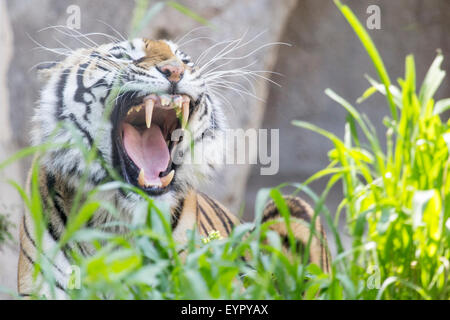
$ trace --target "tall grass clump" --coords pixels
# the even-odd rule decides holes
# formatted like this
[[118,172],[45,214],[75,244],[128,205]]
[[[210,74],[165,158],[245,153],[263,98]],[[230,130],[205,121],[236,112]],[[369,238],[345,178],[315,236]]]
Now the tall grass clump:
[[[335,260],[335,267],[344,271],[348,278],[346,290],[352,293],[351,298],[416,299],[449,299],[450,217],[450,183],[449,175],[450,121],[442,121],[444,111],[450,108],[450,99],[435,101],[433,97],[446,73],[440,68],[444,57],[439,53],[429,69],[421,85],[417,85],[414,57],[410,55],[406,57],[404,78],[398,79],[398,86],[392,84],[379,54],[369,36],[350,9],[335,0],[337,5],[358,36],[373,62],[381,83],[367,76],[370,86],[357,102],[361,103],[375,92],[385,95],[391,112],[384,120],[386,148],[382,148],[379,136],[368,118],[359,112],[352,104],[329,89],[324,92],[348,112],[344,139],[340,138],[309,123],[294,121],[295,125],[317,132],[332,141],[335,148],[329,152],[330,162],[328,167],[314,176],[310,181],[325,175],[331,175],[330,181],[341,183],[344,196],[336,212],[335,221],[336,226],[341,212],[345,211],[348,231],[353,238],[352,249],[348,252],[340,252]],[[380,289],[372,292],[361,287],[364,278]]]

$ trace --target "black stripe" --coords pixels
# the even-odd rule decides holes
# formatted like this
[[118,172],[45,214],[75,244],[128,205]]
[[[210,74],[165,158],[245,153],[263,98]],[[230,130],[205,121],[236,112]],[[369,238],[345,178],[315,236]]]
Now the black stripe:
[[200,225],[203,231],[206,236],[208,235],[207,229],[203,223],[204,222],[200,219],[199,218],[199,207],[198,194],[196,194],[196,220]]
[[210,121],[211,123],[210,128],[213,130],[219,130],[221,129],[218,124],[216,120],[216,117],[214,109],[211,110]]
[[202,120],[208,113],[208,106],[205,102],[203,105],[202,103],[203,109],[204,109],[202,114],[201,115],[200,114],[199,121],[203,121]]
[[57,63],[55,62],[51,63],[42,63],[38,66],[35,68],[38,70],[42,70],[51,69],[57,65]]
[[66,293],[66,291],[64,287],[55,279],[55,283],[56,287],[65,293]]
[[202,224],[201,223],[201,222],[199,218],[199,207],[198,200],[198,196],[196,193],[195,200],[196,211],[195,213],[196,219],[196,223]]
[[101,70],[106,72],[110,72],[110,70],[105,67],[100,65],[101,64],[97,64],[96,67],[97,68]]
[[325,271],[328,272],[329,264],[328,258],[328,254],[325,246],[326,242],[325,241],[325,234],[324,229],[322,224],[321,223],[321,228],[322,240],[320,244],[323,250],[323,253],[325,257]]
[[[210,219],[209,217],[204,210],[202,206],[199,206],[200,211],[205,217],[208,223],[212,229],[211,231],[216,229],[213,223]],[[206,236],[208,234],[207,232]]]
[[[292,198],[288,200],[289,205],[290,204],[291,214],[293,216],[297,218],[305,221],[309,223],[311,222],[311,217],[308,213],[308,209],[307,208],[298,198]],[[296,205],[295,207],[291,204],[293,201]]]
[[[156,79],[156,77],[148,74],[146,71],[147,70],[138,66],[136,66],[136,68],[132,70],[133,74],[136,75],[137,75],[152,79]],[[142,71],[143,69],[145,71]],[[138,69],[139,67],[140,69]],[[142,70],[140,70],[141,68]]]
[[68,77],[70,72],[70,68],[66,68],[68,69],[63,70],[61,74],[61,76],[56,87],[56,95],[58,100],[55,117],[59,120],[63,120],[64,118],[63,114],[64,106],[64,91],[67,80]]
[[185,202],[185,198],[180,198],[182,199],[178,199],[178,202],[172,213],[171,217],[172,223],[171,222],[172,227],[172,231],[173,229],[174,231],[178,224],[180,216],[184,208]]
[[205,94],[204,93],[203,91],[202,93],[200,93],[198,97],[193,104],[191,102],[190,107],[190,114],[193,113],[193,109],[198,106],[199,106]]
[[[26,258],[30,263],[30,264],[34,265],[35,263],[28,253],[26,251],[21,245],[20,248],[20,249]],[[61,284],[55,279],[55,283],[56,287],[57,287],[61,290],[65,292],[65,290]],[[59,271],[64,274],[59,268],[57,268],[58,270]],[[28,295],[29,297],[29,294],[19,294],[22,295]]]
[[[291,215],[292,216],[301,220],[303,220],[309,223],[311,222],[311,218],[307,211],[306,207],[300,202],[294,198],[292,199],[285,199]],[[277,215],[281,217],[281,214],[273,201],[272,201],[268,204],[267,204],[263,214],[262,223],[266,222],[268,220],[276,217]],[[292,203],[294,202],[296,206]]]
[[19,293],[19,296],[24,297],[31,297],[31,294],[29,293]]
[[85,136],[88,140],[89,143],[92,148],[93,145],[93,139],[87,130],[84,129],[77,120],[74,114],[72,113],[71,112],[69,116],[70,118],[70,119],[76,126]]
[[[35,263],[28,253],[26,251],[21,245],[20,248],[20,249],[24,255],[30,263],[30,264],[34,265]],[[56,287],[57,287],[61,290],[65,292],[65,290],[61,284],[55,279],[55,283]],[[59,271],[64,274],[59,268],[57,268],[58,270]],[[20,294],[23,295],[30,295],[28,294]],[[53,262],[52,264],[54,265]]]
[[207,229],[203,223],[204,222],[200,221],[200,226],[205,234],[206,235],[208,235]]
[[53,174],[49,173],[48,173],[46,177],[47,179],[47,185],[48,193],[52,201],[53,205],[56,210],[57,214],[64,226],[66,226],[67,222],[67,216],[65,212],[61,207],[58,201],[57,197],[61,197],[61,196],[54,188],[54,186],[56,182],[56,180]]
[[[201,194],[205,199],[207,202],[216,213],[223,225],[228,235],[229,233],[230,235],[232,229],[234,225],[225,212],[210,198],[205,194]],[[224,217],[227,219],[228,224],[225,222]]]
[[81,245],[79,242],[76,242],[76,244],[78,248],[79,249],[81,254],[86,257],[87,256],[89,255],[87,254],[85,249]]
[[57,232],[55,227],[54,227],[52,222],[50,218],[49,221],[47,224],[47,228],[49,232],[49,233],[56,243],[57,242],[58,242],[60,238],[60,234],[58,233]]
[[113,47],[109,49],[110,54],[112,52],[110,51],[117,50],[122,51],[126,51],[126,48],[123,47],[119,45],[114,45]]
[[61,207],[58,201],[58,196],[57,194],[55,198],[53,198],[53,200],[54,206],[58,214],[58,215],[63,223],[64,226],[66,226],[67,222],[67,216],[65,212]]
[[90,55],[91,58],[96,58],[100,60],[102,60],[106,62],[112,66],[112,67],[116,67],[119,65],[113,61],[109,59],[108,59],[100,54],[99,52],[93,51]]
[[[24,217],[23,215],[23,225],[26,237],[27,237],[35,248],[38,249],[34,240],[31,236],[26,225],[25,215]],[[65,274],[56,264],[43,253],[43,255],[60,273]],[[33,264],[35,263],[33,262],[32,262]],[[22,245],[21,248],[22,250]]]
[[[214,134],[214,130],[209,127],[208,127],[200,134],[194,140],[194,144],[201,143],[204,139],[208,137],[209,138],[212,140],[213,140],[217,137]],[[211,132],[211,134],[207,134],[207,132]]]
[[264,223],[270,219],[272,219],[278,216],[279,217],[281,216],[278,210],[278,209],[273,202],[272,202],[267,205],[266,206],[263,213],[263,217],[261,221],[261,223]]
[[84,114],[84,118],[87,122],[88,120],[88,114],[92,113],[91,112],[91,109],[90,102],[86,102],[84,98],[84,94],[86,93],[90,95],[92,99],[92,101],[96,100],[95,96],[92,93],[90,89],[85,87],[83,81],[84,74],[86,69],[89,67],[90,63],[94,63],[92,61],[79,65],[76,74],[77,86],[76,90],[74,94],[74,101],[85,105],[86,106],[86,110]]
[[26,223],[25,214],[23,217],[23,225],[26,237],[27,237],[35,248],[37,248],[36,244],[34,240],[31,236],[28,230]]
[[[295,250],[296,255],[301,256],[299,257],[303,258],[305,251],[306,247],[305,249],[304,243],[299,240],[300,239],[295,239],[296,241],[295,246],[296,246]],[[286,235],[282,236],[280,235],[282,241],[282,245],[288,250],[290,250],[291,246],[290,247],[289,237]],[[306,263],[302,261],[303,264],[309,264],[311,261],[311,252],[309,252],[308,259]]]
[[[224,210],[218,206],[217,203],[205,194],[203,194],[205,199],[208,203],[214,210],[217,213],[220,220],[229,234],[235,225],[233,223]],[[224,217],[225,217],[228,223],[228,226],[225,222],[223,218]]]

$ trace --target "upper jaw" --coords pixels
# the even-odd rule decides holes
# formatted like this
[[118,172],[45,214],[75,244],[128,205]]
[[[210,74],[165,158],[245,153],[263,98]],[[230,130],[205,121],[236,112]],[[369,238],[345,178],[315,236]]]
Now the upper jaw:
[[[166,153],[170,154],[178,142],[171,140],[171,133],[176,129],[183,129],[187,126],[190,114],[198,102],[193,102],[190,96],[182,94],[157,94],[154,93],[140,96],[133,98],[133,93],[121,99],[115,111],[113,133],[115,154],[113,158],[114,165],[121,173],[125,181],[140,188],[151,195],[161,195],[171,190],[176,179],[176,171],[177,167],[170,159],[165,167]],[[167,151],[162,150],[160,134],[165,139]],[[135,147],[141,143],[143,150],[148,146],[147,150],[139,151]],[[152,160],[144,159],[149,153]],[[159,162],[156,169],[152,162]],[[154,150],[160,155],[152,156]],[[128,142],[128,151],[124,142]],[[131,148],[136,152],[130,152]]]
[[136,121],[141,121],[145,120],[145,124],[147,128],[151,127],[154,109],[175,110],[176,115],[180,122],[182,130],[186,127],[189,118],[191,97],[185,95],[174,95],[166,94],[158,95],[153,93],[142,97],[142,102],[130,105],[126,113],[125,119],[131,121],[138,120]]

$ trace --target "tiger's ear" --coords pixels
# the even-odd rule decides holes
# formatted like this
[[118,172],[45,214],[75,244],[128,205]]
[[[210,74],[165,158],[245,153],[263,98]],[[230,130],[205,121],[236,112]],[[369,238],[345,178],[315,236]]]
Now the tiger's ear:
[[44,83],[48,81],[53,73],[59,69],[59,64],[55,62],[51,63],[46,63],[40,64],[37,68],[37,74],[38,80]]

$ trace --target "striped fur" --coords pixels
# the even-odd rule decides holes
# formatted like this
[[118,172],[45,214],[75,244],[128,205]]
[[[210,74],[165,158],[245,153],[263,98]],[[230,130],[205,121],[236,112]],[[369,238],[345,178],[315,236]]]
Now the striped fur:
[[[221,235],[225,237],[229,235],[235,226],[242,222],[219,202],[202,193],[191,190],[185,197],[180,199],[172,209],[172,219],[173,237],[177,242],[182,243],[187,242],[186,231],[197,228],[201,236],[207,236],[210,231],[219,231]],[[73,190],[68,189],[62,178],[42,171],[39,178],[41,198],[46,199],[44,210],[47,214],[48,225],[44,238],[44,250],[49,249],[57,242],[64,231],[74,194]],[[18,275],[18,288],[21,295],[26,297],[35,291],[32,279],[33,265],[37,255],[34,237],[34,228],[29,214],[25,212],[20,229],[20,253]],[[313,211],[307,203],[296,197],[286,197],[286,203],[289,207],[292,219],[290,225],[298,245],[302,248],[306,246],[310,234],[309,225],[313,217]],[[326,247],[326,237],[318,216],[315,223],[316,234],[312,237],[309,255],[310,261],[322,267],[324,271],[329,272],[330,268],[329,256]],[[53,271],[56,277],[57,298],[65,298],[65,286],[68,282],[67,273],[71,266],[67,250],[72,250],[68,245],[57,256],[55,260],[44,254],[44,258],[48,258],[53,267]],[[279,221],[281,216],[274,202],[269,202],[263,213],[262,224],[271,220]],[[284,222],[276,222],[270,226],[270,229],[279,233],[285,250],[289,251],[289,245],[287,229]],[[86,255],[93,253],[92,248],[85,244],[78,243],[76,249]],[[40,292],[49,296],[49,289],[44,286]],[[90,221],[89,224],[99,224],[101,221]],[[96,216],[101,216],[100,211]],[[302,250],[297,251],[302,254]]]
[[[182,151],[182,161],[176,168],[176,172],[169,191],[154,198],[167,203],[172,211],[172,223],[174,239],[181,243],[186,242],[186,231],[196,226],[201,235],[206,236],[213,230],[226,237],[240,221],[221,204],[205,194],[194,191],[202,181],[213,178],[215,172],[219,170],[225,150],[219,150],[226,126],[219,100],[209,91],[207,80],[193,62],[170,41],[153,41],[145,39],[136,39],[129,41],[107,44],[94,48],[75,50],[64,60],[43,71],[42,77],[46,80],[34,118],[33,145],[52,142],[56,145],[39,158],[39,191],[44,203],[47,224],[42,245],[42,256],[52,266],[56,280],[56,299],[66,298],[65,289],[71,264],[67,251],[74,249],[87,256],[95,250],[87,243],[70,243],[57,252],[55,256],[50,256],[50,251],[59,240],[65,229],[76,191],[81,187],[80,181],[85,175],[86,181],[82,190],[87,192],[102,183],[114,180],[107,168],[116,169],[117,157],[113,148],[113,117],[105,117],[105,104],[118,78],[122,81],[123,97],[132,99],[136,93],[147,95],[154,92],[168,92],[174,88],[155,66],[164,61],[181,61],[184,66],[184,75],[177,84],[178,91],[186,93],[195,101],[195,107],[190,110],[189,127],[194,145],[187,139],[179,142],[178,149]],[[20,229],[20,252],[18,272],[18,290],[24,296],[28,296],[38,288],[40,293],[49,296],[49,287],[45,284],[39,287],[41,276],[33,283],[33,270],[37,254],[34,226],[29,212],[25,212]],[[286,198],[293,217],[302,221],[292,221],[291,226],[300,247],[305,246],[310,233],[307,225],[312,219],[312,209],[299,198]],[[98,197],[113,204],[119,211],[119,219],[126,222],[131,220],[135,209],[143,199],[136,193],[118,190],[98,193]],[[317,218],[315,225],[316,231],[311,243],[310,260],[329,272],[329,261],[326,249],[326,241],[322,226]],[[82,151],[76,148],[66,148],[63,144],[73,144],[76,140],[75,131],[89,149],[96,149],[100,158],[92,163],[86,163]],[[96,228],[114,219],[107,211],[97,210],[86,226]],[[262,221],[280,218],[280,214],[273,204],[268,204]],[[270,227],[280,234],[287,247],[287,227],[280,221]],[[183,160],[199,151],[204,155],[202,164],[193,164]],[[111,231],[119,233],[127,231],[118,227]]]

